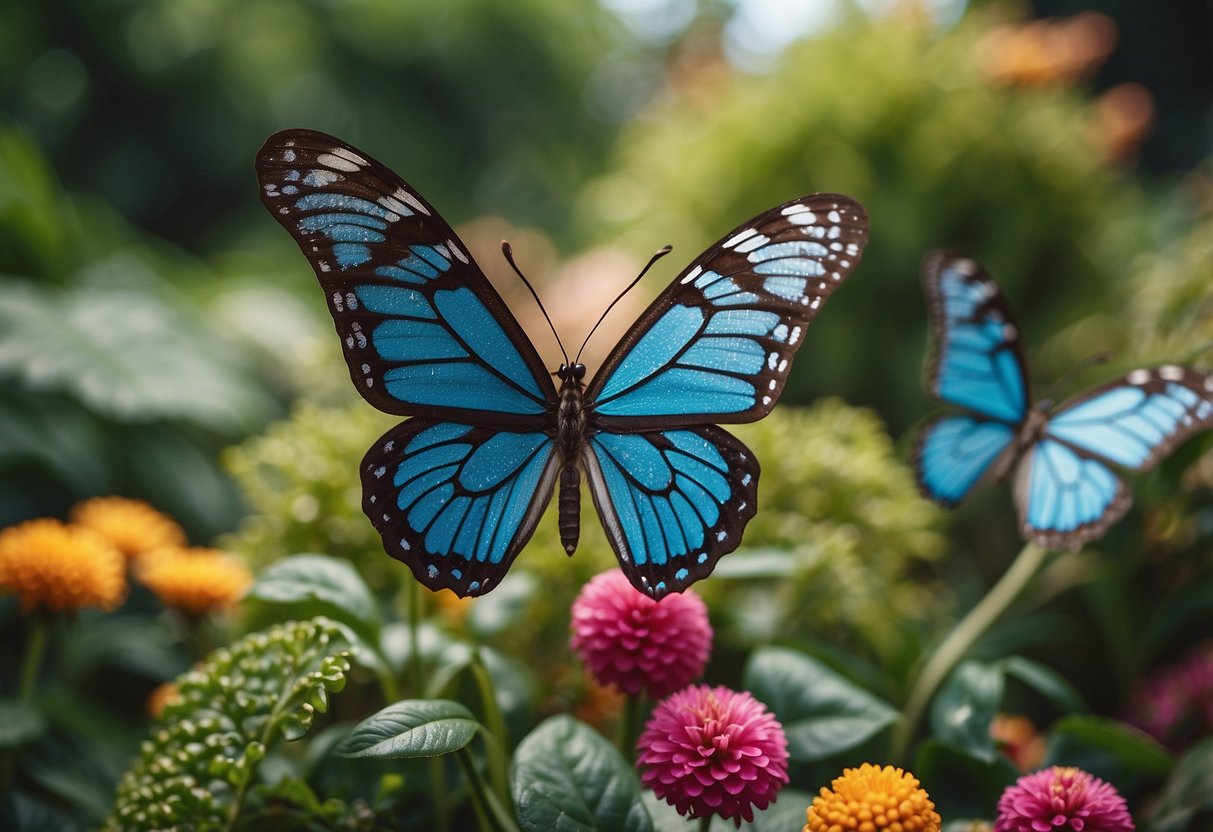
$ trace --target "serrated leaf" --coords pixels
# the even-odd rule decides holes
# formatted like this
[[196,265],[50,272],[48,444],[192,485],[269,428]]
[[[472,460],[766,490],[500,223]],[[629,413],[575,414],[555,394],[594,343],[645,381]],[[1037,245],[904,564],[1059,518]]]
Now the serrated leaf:
[[353,625],[365,635],[378,635],[380,618],[375,598],[359,574],[348,561],[317,554],[300,554],[284,558],[272,564],[260,573],[248,596],[272,603],[288,604],[314,602],[325,606],[330,614]]
[[1110,753],[1122,766],[1143,774],[1166,777],[1176,765],[1174,755],[1146,734],[1125,724],[1109,718],[1091,715],[1071,715],[1058,720],[1052,728],[1054,734],[1070,736],[1089,746]]
[[590,829],[615,832],[652,832],[652,822],[641,801],[641,789],[637,776],[616,748],[590,727],[567,716],[556,716],[545,721],[519,743],[510,772],[510,783],[521,828],[530,832],[585,832]]
[[449,700],[406,700],[390,705],[358,724],[336,750],[340,756],[385,759],[428,757],[451,753],[465,747],[482,727],[467,708],[460,703]]
[[1000,662],[1005,672],[1049,699],[1063,711],[1071,713],[1084,712],[1088,709],[1079,691],[1067,680],[1055,671],[1046,666],[1019,656],[1011,656]]
[[783,725],[789,744],[789,753],[793,762],[812,762],[829,758],[861,744],[896,721],[897,712],[892,706],[846,679],[824,664],[806,655],[784,648],[766,648],[755,652],[746,668],[743,685],[758,699],[768,706]]
[[974,661],[965,661],[956,668],[933,700],[930,715],[931,729],[937,739],[964,750],[987,762],[993,761],[999,753],[990,732],[990,727],[1002,699],[1004,688],[1004,671],[999,663],[987,664]]

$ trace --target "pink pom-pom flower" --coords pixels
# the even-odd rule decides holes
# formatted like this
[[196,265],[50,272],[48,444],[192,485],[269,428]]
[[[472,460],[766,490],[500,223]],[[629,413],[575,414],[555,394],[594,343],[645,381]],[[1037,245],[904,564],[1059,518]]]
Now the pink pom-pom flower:
[[713,635],[704,601],[690,590],[667,595],[659,602],[635,590],[620,570],[612,569],[588,581],[572,605],[572,648],[577,652],[595,680],[604,686],[613,685],[629,696],[644,694],[653,699],[658,699],[691,683],[702,674],[710,653]]
[[1021,778],[1005,790],[998,803],[998,815],[993,832],[1132,832],[1135,827],[1124,800],[1112,785],[1078,768],[1054,766]]
[[786,737],[781,725],[763,704],[745,692],[736,692],[726,688],[703,685],[688,687],[657,704],[637,743],[638,761],[643,784],[685,816],[697,819],[715,814],[740,826],[742,820],[753,821],[753,808],[763,809],[773,802],[781,788],[788,783]]

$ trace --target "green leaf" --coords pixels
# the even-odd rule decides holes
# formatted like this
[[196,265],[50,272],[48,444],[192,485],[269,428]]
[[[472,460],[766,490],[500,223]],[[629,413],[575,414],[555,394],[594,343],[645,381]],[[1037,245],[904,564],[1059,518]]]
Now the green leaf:
[[365,635],[378,637],[380,618],[376,600],[358,573],[349,562],[318,554],[299,554],[282,559],[272,564],[261,573],[249,592],[249,596],[271,603],[286,604],[313,603],[321,605],[326,612],[353,625]]
[[1019,772],[1009,758],[999,753],[991,759],[982,758],[967,750],[933,739],[928,739],[919,744],[915,757],[913,771],[935,803],[937,812],[944,818],[978,818],[989,817],[1003,791],[1019,777]]
[[1196,832],[1210,827],[1206,825],[1196,825],[1197,819],[1203,819],[1206,824],[1213,819],[1213,773],[1213,738],[1209,738],[1195,746],[1180,758],[1145,828],[1145,832]]
[[1139,773],[1156,776],[1167,776],[1175,766],[1175,756],[1143,732],[1110,718],[1091,715],[1071,715],[1058,720],[1052,728],[1054,734],[1072,737],[1088,746],[1108,752],[1123,766]]
[[46,723],[39,711],[31,706],[12,700],[0,701],[0,749],[14,749],[42,735],[46,728]]
[[931,706],[930,719],[933,734],[940,740],[964,750],[987,762],[993,761],[999,753],[990,732],[990,727],[1002,698],[1004,687],[1003,669],[999,663],[988,664],[967,660],[958,666],[936,696]]
[[783,725],[789,744],[789,755],[794,762],[814,762],[835,756],[861,744],[893,723],[897,717],[897,711],[885,702],[851,682],[817,660],[795,651],[784,648],[764,648],[755,653],[746,668],[743,684],[758,699],[767,705]]
[[1002,660],[1001,664],[1006,674],[1013,677],[1052,701],[1063,711],[1071,713],[1086,712],[1087,706],[1078,690],[1066,679],[1051,668],[1019,656],[1012,656]]
[[654,826],[641,801],[641,789],[637,776],[616,748],[591,728],[567,716],[556,716],[544,721],[521,742],[516,750],[510,774],[511,787],[521,828],[530,832],[582,832],[586,830],[604,830],[624,832],[650,832]]
[[449,700],[406,700],[390,705],[358,724],[338,748],[336,753],[349,757],[364,757],[384,759],[431,757],[451,753],[465,747],[482,727],[467,708],[460,703]]

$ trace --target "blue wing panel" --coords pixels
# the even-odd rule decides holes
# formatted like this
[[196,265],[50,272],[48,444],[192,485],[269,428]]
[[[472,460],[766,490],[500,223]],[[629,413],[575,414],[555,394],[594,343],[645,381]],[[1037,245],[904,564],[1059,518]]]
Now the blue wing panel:
[[928,385],[933,396],[991,418],[1014,424],[1022,422],[1029,408],[1028,392],[1020,342],[1020,333],[1010,308],[997,285],[972,259],[934,251],[924,259],[923,274],[935,347],[929,366]]
[[950,506],[960,502],[991,469],[991,465],[1010,449],[1016,432],[1009,426],[1002,423],[977,419],[967,416],[949,416],[937,418],[923,428],[917,439],[911,460],[921,490],[930,498],[946,506]]
[[336,139],[314,131],[294,130],[272,135],[258,154],[257,169],[265,205],[292,236],[310,261],[325,293],[355,386],[372,404],[388,412],[521,430],[547,427],[556,393],[549,373],[517,322],[448,224],[412,189],[376,160]]
[[1179,367],[1134,370],[1120,380],[1090,393],[1060,408],[1050,421],[1047,430],[1049,435],[1110,462],[1135,470],[1147,470],[1190,435],[1213,426],[1213,388],[1211,377]]
[[846,197],[821,193],[776,207],[736,229],[693,262],[654,302],[608,358],[587,389],[586,399],[605,427],[622,431],[647,430],[693,424],[754,421],[767,413],[779,397],[805,330],[824,302],[858,262],[867,238],[867,222],[862,207]]
[[710,573],[718,559],[738,546],[745,525],[755,512],[758,464],[743,444],[719,428],[706,426],[693,429],[633,434],[600,433],[591,438],[583,458],[588,475],[592,497],[623,569],[635,587],[657,598],[681,590]]
[[1045,439],[1033,447],[1020,462],[1016,477],[1015,494],[1023,535],[1048,548],[1076,547],[1103,534],[1106,529],[1123,515],[1130,505],[1131,495],[1121,480],[1102,462],[1082,456],[1061,442]]
[[559,465],[552,438],[543,433],[496,431],[488,428],[414,418],[393,429],[372,447],[363,462],[364,510],[381,534],[388,553],[408,564],[417,579],[432,590],[450,588],[461,596],[483,594],[496,586],[529,538],[550,498]]

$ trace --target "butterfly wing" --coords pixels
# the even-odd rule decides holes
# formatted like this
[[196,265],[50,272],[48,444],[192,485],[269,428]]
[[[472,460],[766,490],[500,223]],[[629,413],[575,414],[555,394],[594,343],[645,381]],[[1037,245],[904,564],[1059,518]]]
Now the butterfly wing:
[[1042,440],[1023,458],[1018,472],[1015,492],[1024,534],[1047,546],[1057,548],[1076,546],[1100,536],[1126,512],[1131,502],[1131,493],[1111,469],[1113,465],[1136,471],[1149,470],[1194,433],[1213,427],[1213,376],[1178,367],[1166,366],[1154,369],[1139,369],[1063,404],[1047,423]]
[[586,398],[597,426],[612,431],[660,430],[697,425],[755,421],[768,413],[782,391],[794,355],[807,326],[827,298],[857,264],[867,239],[867,218],[861,206],[846,196],[819,193],[772,208],[734,230],[699,257],[660,295],[614,349],[587,388]]
[[938,416],[924,426],[917,436],[911,455],[911,461],[920,489],[936,501],[949,508],[960,502],[980,482],[1000,469],[1013,450],[1016,433],[1014,428],[1001,422],[964,415]]
[[936,251],[927,254],[923,261],[922,274],[928,309],[933,348],[928,360],[927,387],[932,397],[1014,426],[1023,422],[1029,407],[1029,393],[1018,325],[1010,307],[995,281],[972,259],[948,252]]
[[363,459],[364,510],[382,536],[387,552],[408,565],[420,583],[434,591],[448,587],[460,596],[479,595],[495,588],[530,537],[551,496],[560,464],[553,439],[542,432],[512,432],[415,416],[392,429],[374,444]]
[[719,558],[738,547],[743,528],[756,512],[758,464],[751,452],[738,440],[716,426],[698,426],[685,429],[625,434],[600,432],[589,439],[583,457],[592,495],[608,537],[627,576],[635,587],[658,599],[670,592],[680,591],[711,572]]
[[370,403],[387,412],[519,430],[535,430],[546,424],[555,392],[552,380],[526,335],[452,229],[426,201],[395,174],[363,152],[331,136],[308,130],[288,130],[269,137],[255,160],[264,204],[295,240],[312,265],[325,293],[355,386]]

